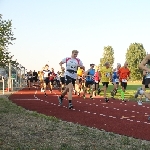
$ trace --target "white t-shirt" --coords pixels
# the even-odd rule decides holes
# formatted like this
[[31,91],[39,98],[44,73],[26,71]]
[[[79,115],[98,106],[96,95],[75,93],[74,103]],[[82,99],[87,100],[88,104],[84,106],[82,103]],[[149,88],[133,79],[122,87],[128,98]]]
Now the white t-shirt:
[[60,75],[57,74],[56,79],[57,80],[61,81],[60,80]]
[[43,70],[44,75],[43,76],[44,78],[48,78],[50,73],[52,72],[49,70]]
[[77,77],[77,73],[73,72],[73,73],[68,72],[67,70],[70,70],[78,72],[77,71],[78,66],[81,66],[82,68],[83,64],[81,60],[77,58],[75,59],[76,58],[66,57],[68,58],[64,58],[62,61],[62,63],[66,63],[66,71],[65,75],[66,75],[74,79],[78,78]]

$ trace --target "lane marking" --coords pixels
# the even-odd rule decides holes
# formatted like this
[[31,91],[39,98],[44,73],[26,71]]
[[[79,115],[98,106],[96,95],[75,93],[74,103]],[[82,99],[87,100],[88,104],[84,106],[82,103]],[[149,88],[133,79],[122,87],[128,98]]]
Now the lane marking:
[[36,100],[36,101],[41,99],[12,99],[15,100]]

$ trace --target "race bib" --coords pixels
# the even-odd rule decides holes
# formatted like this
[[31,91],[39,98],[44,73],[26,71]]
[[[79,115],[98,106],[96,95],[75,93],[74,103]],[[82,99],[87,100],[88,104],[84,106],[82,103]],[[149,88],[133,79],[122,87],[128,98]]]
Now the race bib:
[[106,77],[110,77],[110,73],[106,73]]
[[98,83],[98,81],[95,81],[95,83]]
[[119,79],[115,79],[115,82],[119,82]]
[[28,77],[31,78],[31,76]]
[[122,82],[127,82],[127,80],[126,79],[122,79]]

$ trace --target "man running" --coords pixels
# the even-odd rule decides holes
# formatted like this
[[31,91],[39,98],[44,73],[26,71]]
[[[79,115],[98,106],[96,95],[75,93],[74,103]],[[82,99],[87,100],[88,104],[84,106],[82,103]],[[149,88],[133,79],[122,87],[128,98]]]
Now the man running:
[[121,67],[121,64],[119,63],[117,63],[117,69],[116,67],[113,71],[112,78],[112,83],[114,87],[112,91],[111,90],[111,95],[113,99],[116,94],[119,86],[119,78],[118,71]]
[[102,87],[99,92],[103,91],[104,93],[104,97],[106,102],[109,102],[109,100],[106,96],[106,94],[108,87],[109,83],[112,79],[112,69],[110,67],[110,63],[108,62],[106,62],[103,67],[102,67],[100,71],[101,81],[103,85],[103,89]]
[[61,96],[58,97],[59,103],[59,105],[62,105],[63,99],[67,93],[68,91],[68,95],[69,107],[68,107],[69,109],[73,108],[72,101],[72,91],[75,85],[75,83],[77,76],[77,70],[78,66],[84,69],[84,68],[83,64],[81,60],[77,58],[79,52],[77,50],[73,50],[72,53],[71,57],[67,57],[65,58],[59,63],[61,68],[62,68],[62,66],[65,62],[66,64],[66,74],[65,72],[66,78],[66,88],[61,95]]
[[45,97],[47,97],[46,91],[47,85],[50,89],[51,94],[52,92],[52,90],[50,84],[50,77],[51,71],[49,69],[49,65],[47,64],[46,63],[45,68],[43,71],[44,83],[44,87]]
[[[141,87],[143,91],[146,91],[146,88],[149,88],[148,85],[145,84],[147,72],[144,70],[143,73],[142,83],[142,87]],[[138,101],[138,105],[142,105],[142,99],[143,95],[140,95],[140,100]],[[137,95],[135,96],[137,99],[138,95],[138,93],[136,93]],[[146,100],[146,101],[150,101],[147,97]]]
[[121,93],[121,96],[122,102],[126,102],[124,95],[125,92],[127,87],[127,82],[130,78],[130,71],[128,67],[128,63],[126,62],[125,62],[123,67],[121,67],[118,71],[119,78],[121,83],[121,90],[119,90],[117,91]]
[[33,74],[33,84],[34,86],[38,84],[37,83],[38,79],[37,80],[38,76],[38,74],[34,69]]
[[[148,85],[149,89],[150,87],[150,54],[146,55],[145,57],[139,65],[139,68],[143,70],[144,71],[146,71],[145,85]],[[136,95],[135,93],[135,98],[139,97],[138,96],[138,94],[143,95],[145,95],[146,98],[150,99],[150,93],[146,92],[140,87],[141,88],[138,88]]]
[[84,73],[86,80],[84,90],[83,98],[85,99],[85,93],[90,90],[90,99],[93,99],[93,93],[95,93],[95,80],[94,82],[95,69],[94,68],[95,64],[90,64],[90,69],[89,69]]
[[[146,86],[147,84],[150,89],[150,54],[146,55],[145,57],[139,65],[139,68],[143,70],[144,71],[146,71],[146,75],[145,84]],[[138,96],[138,94],[141,95],[145,95],[146,98],[150,99],[150,93],[145,91],[140,87],[141,88],[138,88],[136,95],[135,93],[135,98],[139,97]],[[148,118],[149,122],[150,120],[150,115]]]
[[77,91],[77,95],[80,96],[80,94],[82,87],[82,78],[84,71],[84,70],[79,67],[78,68],[77,73],[76,86]]

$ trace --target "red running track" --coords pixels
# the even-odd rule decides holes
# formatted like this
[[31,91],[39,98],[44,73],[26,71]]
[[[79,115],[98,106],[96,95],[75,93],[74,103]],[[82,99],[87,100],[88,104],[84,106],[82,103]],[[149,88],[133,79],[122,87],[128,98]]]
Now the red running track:
[[54,90],[52,94],[48,93],[48,97],[44,97],[44,93],[41,93],[39,89],[33,88],[29,90],[25,88],[13,94],[8,98],[18,105],[23,107],[28,110],[36,111],[36,112],[44,114],[48,116],[54,116],[62,120],[70,122],[76,123],[87,126],[92,127],[111,132],[145,140],[150,140],[150,121],[148,121],[148,117],[150,113],[150,104],[146,103],[140,106],[135,102],[128,102],[124,103],[119,100],[110,100],[110,102],[106,103],[103,98],[99,97],[92,100],[88,98],[84,99],[80,97],[76,96],[73,97],[73,101],[74,109],[70,110],[68,108],[68,101],[65,99],[62,106],[58,106],[58,102],[57,95],[61,94],[58,90]]

